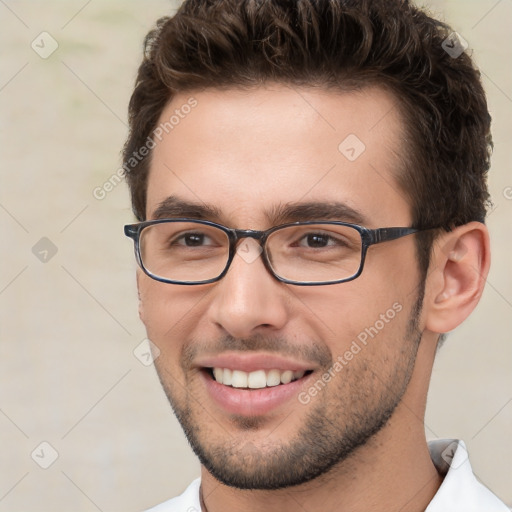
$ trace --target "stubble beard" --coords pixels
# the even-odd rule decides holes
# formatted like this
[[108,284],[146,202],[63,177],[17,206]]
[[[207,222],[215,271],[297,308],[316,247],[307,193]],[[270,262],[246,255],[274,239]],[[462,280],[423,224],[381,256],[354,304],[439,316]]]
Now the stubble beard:
[[[364,446],[385,426],[402,399],[412,375],[417,352],[423,334],[418,329],[424,289],[420,287],[417,300],[410,315],[404,335],[403,350],[389,375],[381,376],[378,368],[372,368],[365,359],[357,356],[342,370],[342,374],[330,382],[327,387],[337,385],[338,389],[331,396],[340,398],[337,403],[317,398],[308,404],[309,410],[298,432],[286,442],[252,444],[250,432],[257,432],[259,427],[265,421],[260,418],[232,417],[232,423],[242,434],[231,437],[227,434],[222,435],[222,440],[214,444],[208,434],[207,422],[214,422],[192,398],[181,402],[172,387],[164,378],[166,371],[155,360],[155,365],[164,390],[192,448],[203,466],[218,480],[226,485],[241,489],[264,490],[275,490],[303,484],[329,472],[353,455],[359,447]],[[333,360],[324,367],[326,373],[332,366]],[[376,339],[371,343],[386,342]],[[320,393],[328,393],[326,388]]]

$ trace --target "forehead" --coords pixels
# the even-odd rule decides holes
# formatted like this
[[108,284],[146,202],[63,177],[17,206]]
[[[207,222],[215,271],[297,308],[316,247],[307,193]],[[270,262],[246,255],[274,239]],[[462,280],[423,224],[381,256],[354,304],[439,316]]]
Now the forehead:
[[197,91],[175,96],[162,113],[153,137],[155,142],[148,181],[147,217],[152,219],[155,209],[170,196],[186,201],[215,207],[222,217],[215,219],[233,226],[262,229],[269,220],[268,213],[291,203],[340,203],[357,212],[371,223],[382,224],[387,217],[409,217],[409,205],[394,176],[399,172],[399,156],[402,152],[403,129],[395,99],[382,89],[370,88],[355,92],[339,92],[308,88],[294,88],[281,85],[268,85],[259,88]]

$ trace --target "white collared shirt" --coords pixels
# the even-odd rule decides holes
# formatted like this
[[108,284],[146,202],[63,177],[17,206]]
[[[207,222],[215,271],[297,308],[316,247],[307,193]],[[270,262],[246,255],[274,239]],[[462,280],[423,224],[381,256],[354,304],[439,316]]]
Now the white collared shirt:
[[488,489],[478,481],[472,470],[465,445],[463,441],[452,439],[431,440],[428,444],[431,457],[436,468],[440,473],[445,475],[443,482],[427,508],[425,512],[509,512],[509,508]]
[[[509,508],[495,496],[492,492],[479,482],[473,473],[464,442],[452,439],[443,439],[428,442],[428,444],[432,460],[438,471],[445,476],[443,482],[427,508],[424,512],[510,512]],[[147,511],[148,512],[201,512],[199,493],[200,479],[198,478],[191,483],[184,493],[177,497],[169,500]]]

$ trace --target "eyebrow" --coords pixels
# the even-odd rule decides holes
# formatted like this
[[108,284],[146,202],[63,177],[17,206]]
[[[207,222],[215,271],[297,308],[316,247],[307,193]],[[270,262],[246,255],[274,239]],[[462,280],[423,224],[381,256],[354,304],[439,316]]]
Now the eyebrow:
[[160,219],[180,217],[191,218],[201,220],[213,220],[220,221],[222,217],[220,210],[214,206],[203,203],[198,203],[186,201],[181,199],[176,196],[171,195],[158,204],[151,217],[156,220]]
[[[291,202],[283,204],[278,204],[263,213],[271,226],[300,221],[335,220],[365,225],[368,221],[361,212],[341,202],[335,201],[311,201],[307,202]],[[201,220],[208,220],[226,225],[229,224],[222,214],[220,209],[210,204],[187,201],[171,195],[158,204],[152,215],[152,219],[177,218],[183,217]]]
[[336,201],[316,202],[305,202],[281,204],[274,207],[267,214],[270,223],[274,225],[292,222],[303,221],[328,220],[336,220],[350,222],[358,224],[366,224],[366,219],[362,213],[350,207],[344,203]]

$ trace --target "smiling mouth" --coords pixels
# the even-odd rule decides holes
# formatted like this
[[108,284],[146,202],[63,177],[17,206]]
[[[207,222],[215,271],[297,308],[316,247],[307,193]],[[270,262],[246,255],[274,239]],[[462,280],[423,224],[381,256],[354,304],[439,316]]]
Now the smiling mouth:
[[312,370],[296,370],[298,371],[273,369],[269,370],[258,370],[250,372],[246,372],[241,370],[214,367],[216,368],[204,368],[210,377],[218,383],[229,387],[241,389],[259,389],[289,384],[289,383],[300,379],[312,373]]

